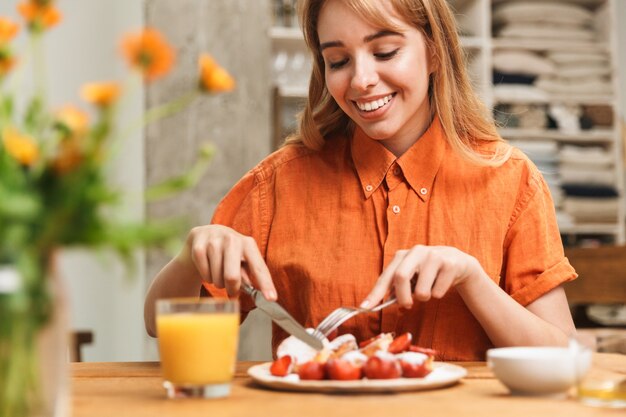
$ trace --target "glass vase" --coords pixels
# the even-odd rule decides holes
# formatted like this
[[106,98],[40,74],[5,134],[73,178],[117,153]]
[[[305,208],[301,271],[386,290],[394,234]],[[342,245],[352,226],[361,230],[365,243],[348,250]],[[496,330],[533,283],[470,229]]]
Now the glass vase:
[[69,373],[68,352],[69,332],[66,293],[56,267],[57,254],[51,254],[44,267],[24,268],[5,265],[0,267],[0,359],[0,416],[21,417],[69,417]]

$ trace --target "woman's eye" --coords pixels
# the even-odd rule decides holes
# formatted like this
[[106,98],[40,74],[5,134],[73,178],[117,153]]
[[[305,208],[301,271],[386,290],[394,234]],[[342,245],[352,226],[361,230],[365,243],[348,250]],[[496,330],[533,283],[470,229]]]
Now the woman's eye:
[[382,52],[374,54],[375,57],[379,59],[386,60],[390,59],[396,55],[398,53],[399,49],[395,49],[395,50],[388,52]]
[[348,61],[347,59],[343,59],[343,60],[333,62],[329,62],[329,65],[330,69],[338,69],[344,66]]

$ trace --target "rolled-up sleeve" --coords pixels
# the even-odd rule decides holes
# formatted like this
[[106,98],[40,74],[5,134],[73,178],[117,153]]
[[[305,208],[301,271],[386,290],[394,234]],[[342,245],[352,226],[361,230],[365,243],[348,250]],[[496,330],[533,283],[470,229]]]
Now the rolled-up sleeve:
[[547,185],[540,172],[530,163],[527,180],[520,191],[518,200],[512,216],[505,242],[505,263],[503,267],[503,289],[522,305],[527,305],[563,283],[575,279],[577,274],[565,256],[555,214],[553,202]]

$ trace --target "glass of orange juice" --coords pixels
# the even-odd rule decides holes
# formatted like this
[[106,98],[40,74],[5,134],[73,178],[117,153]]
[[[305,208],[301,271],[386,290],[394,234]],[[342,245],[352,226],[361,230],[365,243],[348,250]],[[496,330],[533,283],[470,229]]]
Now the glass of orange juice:
[[229,396],[231,383],[234,373],[237,352],[239,329],[239,305],[237,300],[215,299],[180,298],[178,299],[166,299],[157,301],[157,328],[161,365],[166,390],[169,398],[200,397],[209,398]]

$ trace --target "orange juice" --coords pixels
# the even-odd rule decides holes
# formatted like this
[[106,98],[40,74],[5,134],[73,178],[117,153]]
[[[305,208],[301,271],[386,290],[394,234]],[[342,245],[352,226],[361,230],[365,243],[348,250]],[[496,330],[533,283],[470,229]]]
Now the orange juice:
[[239,318],[239,313],[177,313],[157,315],[157,328],[162,371],[164,379],[174,384],[187,385],[200,385],[224,383],[232,380],[236,358],[238,340]]

